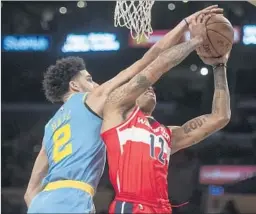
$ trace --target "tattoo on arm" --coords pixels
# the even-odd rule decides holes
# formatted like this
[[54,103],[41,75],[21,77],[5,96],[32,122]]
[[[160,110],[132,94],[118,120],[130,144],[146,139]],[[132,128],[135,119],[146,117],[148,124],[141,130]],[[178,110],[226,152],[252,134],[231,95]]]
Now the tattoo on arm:
[[168,49],[161,54],[160,56],[164,57],[163,62],[166,62],[168,69],[168,70],[173,67],[174,67],[182,62],[200,43],[196,40],[192,40],[180,44],[172,47],[173,48]]
[[108,98],[107,102],[114,103],[122,102],[122,100],[126,98],[126,97],[130,92],[130,87],[132,87],[132,89],[136,91],[137,90],[142,89],[146,90],[151,84],[150,80],[146,76],[142,74],[137,74],[132,80],[130,84],[131,85],[126,84],[117,89],[111,93],[111,94]]
[[218,114],[220,113],[220,109],[219,104],[221,97],[221,93],[220,91],[216,91],[214,94],[214,96],[212,106],[212,112]]
[[230,101],[229,92],[226,75],[226,71],[224,67],[217,67],[214,71],[214,84],[215,88],[212,107],[212,113],[207,115],[200,116],[189,121],[182,126],[180,130],[178,129],[173,132],[176,136],[174,142],[176,141],[176,146],[173,152],[175,152],[181,149],[195,144],[201,141],[211,134],[225,126],[229,120],[230,116]]
[[160,77],[170,69],[178,64],[184,60],[201,42],[195,38],[187,42],[182,43],[164,51],[140,73],[135,76],[126,84],[120,87],[110,94],[108,101],[109,102],[118,104],[118,107],[122,106],[126,108],[134,104],[136,99],[150,86],[154,84]]
[[214,83],[215,89],[212,106],[212,113],[221,115],[226,116],[229,114],[230,114],[230,98],[227,80],[226,73],[226,68],[224,67],[216,67],[218,68],[214,69]]
[[204,115],[204,116],[199,117],[191,120],[184,124],[183,126],[183,130],[185,134],[187,134],[199,128],[206,122],[207,122],[207,119],[208,115]]
[[217,67],[214,71],[214,81],[215,89],[222,90],[227,90],[227,84],[226,71],[224,67]]
[[137,74],[135,86],[134,88],[135,90],[141,88],[146,89],[151,85],[151,81],[148,79],[146,75],[140,74],[138,76]]

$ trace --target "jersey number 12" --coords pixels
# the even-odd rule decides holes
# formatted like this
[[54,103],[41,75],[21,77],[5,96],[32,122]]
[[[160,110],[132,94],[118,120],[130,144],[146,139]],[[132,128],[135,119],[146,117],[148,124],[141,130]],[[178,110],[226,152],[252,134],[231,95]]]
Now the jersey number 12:
[[156,154],[155,156],[155,147],[156,139],[158,139],[158,140],[157,144],[159,141],[160,145],[160,152],[157,158],[162,164],[165,164],[164,153],[164,141],[161,137],[157,138],[153,135],[151,133],[150,138],[150,156],[153,158],[155,158]]
[[[53,159],[55,163],[57,163],[72,153],[72,146],[71,142],[69,142],[71,138],[71,131],[70,124],[65,124],[65,125],[56,130],[53,136],[53,144],[54,142],[53,149]],[[61,148],[62,147],[64,148]]]

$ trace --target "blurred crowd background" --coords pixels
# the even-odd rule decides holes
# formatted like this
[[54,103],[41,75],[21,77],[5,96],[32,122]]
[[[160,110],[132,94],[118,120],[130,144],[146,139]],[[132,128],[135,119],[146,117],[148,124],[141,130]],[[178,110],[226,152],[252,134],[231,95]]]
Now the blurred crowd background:
[[[217,2],[181,2],[158,1],[154,4],[152,12],[152,24],[154,32],[148,41],[143,41],[139,44],[132,40],[128,30],[124,28],[115,28],[113,22],[115,1],[31,2],[5,2],[1,2],[2,22],[1,48],[2,52],[2,193],[2,213],[26,213],[26,207],[23,200],[24,192],[29,179],[33,164],[40,148],[45,124],[59,107],[46,101],[43,93],[41,84],[44,71],[59,58],[73,55],[82,57],[86,62],[87,68],[97,82],[101,83],[109,79],[141,57],[147,49],[184,18],[198,10]],[[235,41],[228,65],[228,79],[231,93],[232,111],[232,119],[228,126],[199,144],[179,152],[171,157],[169,173],[169,193],[171,202],[174,206],[174,213],[187,214],[213,214],[218,213],[229,214],[256,213],[256,128],[256,8],[248,2],[226,2],[220,1],[219,6],[224,8],[224,14],[233,24],[235,31]],[[201,62],[197,55],[193,53],[183,62],[162,78],[156,85],[156,91],[158,103],[154,116],[165,125],[179,125],[196,116],[210,112],[213,93],[213,80],[212,69]],[[108,178],[108,166],[106,166],[95,200],[97,212],[106,213],[114,194]],[[185,33],[183,40],[189,39],[189,34]]]

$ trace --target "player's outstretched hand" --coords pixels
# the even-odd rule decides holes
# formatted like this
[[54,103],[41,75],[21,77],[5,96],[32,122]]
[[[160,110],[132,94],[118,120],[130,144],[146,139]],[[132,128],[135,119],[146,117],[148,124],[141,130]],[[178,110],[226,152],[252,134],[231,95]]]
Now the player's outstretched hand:
[[199,55],[199,56],[204,63],[208,65],[214,66],[215,65],[222,64],[220,63],[226,64],[228,61],[230,54],[230,52],[228,53],[222,57],[216,58],[207,58]]
[[201,42],[202,43],[207,39],[207,35],[206,24],[209,19],[210,19],[211,15],[211,14],[206,15],[202,14],[197,17],[197,18],[192,20],[190,26],[189,24],[189,29],[191,34],[191,38],[198,38]]
[[210,14],[221,14],[223,13],[223,9],[222,8],[218,8],[218,5],[214,5],[210,6],[206,8],[205,8],[202,10],[198,11],[191,15],[185,18],[186,21],[189,26],[195,18],[195,21],[201,14],[205,15]]

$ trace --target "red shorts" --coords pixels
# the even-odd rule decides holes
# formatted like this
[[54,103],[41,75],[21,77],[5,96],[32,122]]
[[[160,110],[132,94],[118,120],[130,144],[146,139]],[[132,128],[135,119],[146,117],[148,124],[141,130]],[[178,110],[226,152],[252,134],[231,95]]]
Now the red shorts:
[[151,214],[156,213],[167,214],[171,214],[172,212],[171,206],[167,205],[168,206],[159,205],[159,206],[140,204],[142,203],[130,202],[120,201],[115,199],[111,204],[109,209],[109,213],[114,214],[131,214],[144,213]]

